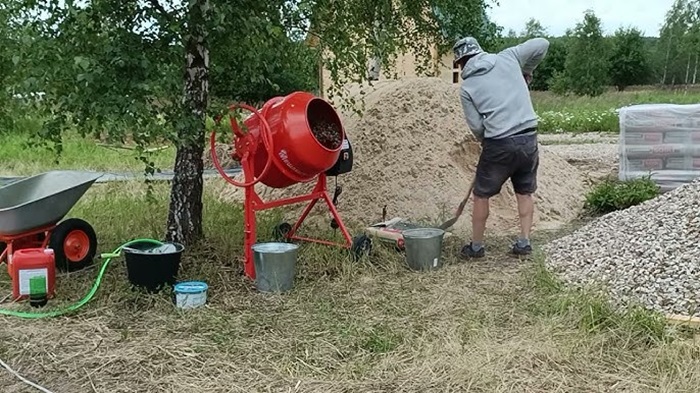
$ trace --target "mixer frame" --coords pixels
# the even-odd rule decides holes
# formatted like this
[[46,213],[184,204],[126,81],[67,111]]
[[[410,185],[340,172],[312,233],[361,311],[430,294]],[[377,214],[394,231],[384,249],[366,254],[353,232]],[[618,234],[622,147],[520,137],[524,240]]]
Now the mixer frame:
[[[254,258],[252,248],[257,240],[257,231],[256,212],[304,202],[309,202],[296,222],[285,236],[289,240],[303,241],[332,246],[338,246],[349,249],[352,247],[352,239],[334,204],[327,190],[327,176],[324,172],[316,176],[316,183],[310,193],[293,197],[267,201],[263,201],[255,190],[255,185],[244,187],[245,196],[244,205],[244,252],[245,256],[244,267],[245,274],[253,280],[255,276]],[[320,200],[325,201],[346,242],[340,243],[321,239],[299,236],[295,234],[315,206]],[[255,178],[253,174],[253,155],[249,155],[240,161],[246,183],[252,183]]]
[[[225,181],[244,190],[244,274],[251,279],[255,279],[256,275],[252,246],[257,243],[257,212],[298,203],[309,202],[300,217],[284,237],[289,240],[303,241],[346,248],[352,251],[357,249],[357,253],[369,252],[372,244],[363,235],[353,241],[327,190],[327,175],[324,171],[306,180],[296,182],[309,184],[315,181],[315,185],[310,193],[302,195],[274,200],[264,201],[256,191],[255,187],[275,165],[279,165],[278,160],[273,153],[274,140],[266,115],[271,105],[283,98],[277,97],[268,101],[260,111],[249,105],[241,103],[230,105],[229,111],[237,108],[252,112],[248,119],[257,118],[260,123],[258,132],[243,132],[234,116],[229,116],[230,124],[234,140],[232,158],[240,163],[244,176],[243,183],[234,180],[225,173],[219,162],[216,152],[216,131],[212,130],[210,137],[210,148],[213,164]],[[337,226],[341,230],[345,243],[340,243],[321,239],[299,236],[295,234],[319,201],[325,201]],[[260,148],[268,153],[263,168],[257,176],[255,175],[256,153]],[[214,121],[219,124],[223,116],[218,116]]]

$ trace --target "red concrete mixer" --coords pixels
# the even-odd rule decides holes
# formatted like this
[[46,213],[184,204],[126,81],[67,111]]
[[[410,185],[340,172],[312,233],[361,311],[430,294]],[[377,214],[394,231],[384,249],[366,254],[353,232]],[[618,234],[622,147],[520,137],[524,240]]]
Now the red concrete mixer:
[[[350,167],[343,167],[342,162],[347,160],[349,146],[342,123],[336,111],[327,101],[306,92],[295,92],[283,97],[275,97],[266,102],[260,111],[246,104],[230,105],[229,110],[242,109],[252,113],[243,120],[244,132],[231,115],[230,122],[234,138],[233,158],[241,163],[244,179],[242,183],[234,180],[226,174],[220,164],[215,150],[216,132],[212,132],[210,140],[212,161],[222,177],[229,183],[245,189],[245,236],[244,243],[245,253],[244,272],[249,277],[255,279],[252,247],[256,242],[256,212],[268,209],[304,202],[309,202],[294,226],[281,226],[281,232],[286,239],[306,241],[329,245],[338,245],[350,249],[357,255],[370,252],[371,240],[363,234],[352,239],[334,205],[339,189],[332,200],[327,190],[327,177],[329,173],[336,175],[349,171]],[[296,232],[319,200],[324,200],[333,217],[332,226],[340,229],[345,242],[341,244],[326,240],[297,236]],[[263,201],[253,187],[258,183],[274,188],[285,188],[298,183],[306,183],[314,180],[315,185],[309,194],[271,201]]]

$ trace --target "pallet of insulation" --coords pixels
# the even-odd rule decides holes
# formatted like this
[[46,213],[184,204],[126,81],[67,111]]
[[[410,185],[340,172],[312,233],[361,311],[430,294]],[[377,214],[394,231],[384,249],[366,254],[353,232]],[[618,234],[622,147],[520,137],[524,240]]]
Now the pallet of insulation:
[[618,111],[620,128],[619,143],[619,179],[625,180],[649,176],[665,192],[691,181],[700,176],[700,104],[645,104],[623,107]]

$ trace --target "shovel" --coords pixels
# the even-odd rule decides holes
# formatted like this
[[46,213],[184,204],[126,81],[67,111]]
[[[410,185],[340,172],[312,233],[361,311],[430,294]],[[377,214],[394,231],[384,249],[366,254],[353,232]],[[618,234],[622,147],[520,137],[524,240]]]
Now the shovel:
[[464,208],[470,197],[474,188],[475,178],[474,178],[471,183],[467,194],[464,199],[460,203],[456,213],[454,217],[442,223],[438,228],[444,230],[445,230],[453,226],[459,218],[463,212]]

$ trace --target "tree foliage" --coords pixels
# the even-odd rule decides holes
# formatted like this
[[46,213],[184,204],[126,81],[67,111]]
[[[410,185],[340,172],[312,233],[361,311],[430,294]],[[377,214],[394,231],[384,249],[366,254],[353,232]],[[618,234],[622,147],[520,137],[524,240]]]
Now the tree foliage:
[[569,46],[563,76],[567,89],[577,95],[583,95],[596,96],[601,94],[605,91],[608,80],[608,43],[604,38],[600,19],[590,10],[584,14],[584,20],[578,23],[573,31],[569,41]]
[[12,18],[12,4],[9,0],[8,2],[0,4],[0,88],[0,125],[0,134],[14,130],[17,121],[18,109],[17,100],[14,87],[16,82],[21,79],[21,70],[17,70],[17,57],[16,55],[21,38],[20,31],[15,24]]
[[301,35],[293,31],[293,24],[297,24],[296,15],[277,12],[286,3],[283,1],[269,1],[256,5],[261,8],[260,17],[253,14],[247,19],[240,15],[236,16],[230,6],[226,8],[228,17],[223,17],[209,35],[209,40],[211,47],[211,95],[224,102],[261,102],[275,96],[285,95],[297,90],[314,91],[318,90],[318,52],[304,41]]
[[635,28],[624,29],[620,28],[616,32],[613,38],[612,50],[610,56],[610,68],[609,73],[612,84],[616,86],[620,92],[628,86],[635,84],[644,84],[649,81],[651,74],[651,70],[649,61],[650,55],[642,36],[641,31]]
[[662,59],[659,81],[664,84],[687,84],[696,82],[699,62],[700,42],[700,0],[676,0],[666,15],[665,22],[660,32],[657,56]]

